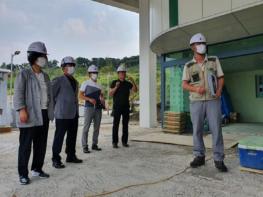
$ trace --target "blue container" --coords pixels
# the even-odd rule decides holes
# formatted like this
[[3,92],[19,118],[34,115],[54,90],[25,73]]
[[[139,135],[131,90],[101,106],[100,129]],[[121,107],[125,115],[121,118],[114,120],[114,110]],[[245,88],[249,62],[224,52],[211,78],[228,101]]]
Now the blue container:
[[251,137],[248,137],[239,141],[238,150],[239,148],[240,164],[242,166],[248,168],[263,170],[263,137],[255,136]]

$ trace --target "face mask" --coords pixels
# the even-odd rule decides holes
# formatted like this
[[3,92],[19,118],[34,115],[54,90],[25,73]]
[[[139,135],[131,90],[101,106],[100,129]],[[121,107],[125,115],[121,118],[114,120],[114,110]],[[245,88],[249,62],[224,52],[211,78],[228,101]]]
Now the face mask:
[[35,63],[36,64],[40,67],[44,67],[47,63],[47,59],[44,57],[38,57]]
[[95,81],[97,80],[98,76],[98,74],[96,74],[92,73],[91,75],[91,79]]
[[75,67],[67,67],[67,72],[69,75],[73,75],[75,71]]
[[201,45],[197,45],[196,48],[197,53],[201,54],[205,54],[206,52],[206,45],[204,44],[199,44]]

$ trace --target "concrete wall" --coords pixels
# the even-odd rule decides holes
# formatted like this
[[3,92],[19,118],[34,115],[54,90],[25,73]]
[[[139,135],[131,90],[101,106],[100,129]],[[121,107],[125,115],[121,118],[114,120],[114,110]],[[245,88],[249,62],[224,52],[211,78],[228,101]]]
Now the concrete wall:
[[240,9],[244,9],[244,8],[263,3],[263,0],[178,0],[179,12],[179,25],[182,25],[195,22],[195,21],[199,21],[204,19],[218,15],[219,15]]
[[225,83],[228,91],[230,95],[234,110],[235,111],[240,113],[240,118],[241,122],[258,122],[263,123],[263,98],[256,98],[255,77],[255,75],[263,75],[263,69],[261,70],[249,71],[245,72],[233,73],[226,73],[225,76]]

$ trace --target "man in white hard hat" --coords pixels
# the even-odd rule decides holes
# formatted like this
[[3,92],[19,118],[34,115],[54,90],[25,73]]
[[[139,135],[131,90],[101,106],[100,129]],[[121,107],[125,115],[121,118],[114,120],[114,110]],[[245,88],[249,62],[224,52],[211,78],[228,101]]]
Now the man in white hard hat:
[[90,65],[87,71],[89,79],[81,84],[80,92],[79,97],[85,101],[84,116],[84,124],[82,138],[82,142],[83,152],[86,153],[90,153],[90,151],[88,145],[88,138],[89,130],[92,120],[94,124],[93,138],[92,143],[92,150],[99,151],[103,150],[98,146],[98,140],[101,120],[102,114],[102,109],[105,109],[105,103],[103,95],[102,88],[97,82],[98,76],[98,68],[94,65]]
[[[228,170],[224,163],[224,148],[221,124],[221,105],[220,98],[224,82],[224,74],[217,56],[207,56],[207,50],[206,39],[203,34],[199,33],[193,36],[190,41],[190,46],[194,54],[193,59],[185,64],[183,74],[183,88],[190,92],[190,110],[193,127],[193,141],[194,145],[193,152],[195,158],[189,165],[194,168],[205,165],[205,148],[203,138],[204,120],[207,118],[210,130],[212,134],[214,159],[215,167],[222,172],[227,172]],[[211,86],[212,79],[217,81]]]
[[41,42],[32,42],[27,51],[28,60],[31,68],[22,70],[18,75],[15,82],[14,99],[14,108],[17,112],[16,123],[20,131],[19,136],[18,170],[20,182],[23,185],[29,184],[30,180],[28,176],[28,164],[31,152],[31,147],[33,142],[33,157],[31,169],[32,171],[32,176],[43,178],[47,178],[50,176],[42,170],[46,151],[49,124],[49,120],[53,120],[53,104],[50,80],[48,75],[42,70],[47,64],[47,50],[45,44]]
[[122,116],[123,131],[122,134],[122,145],[125,147],[129,147],[128,140],[128,130],[129,116],[130,110],[129,99],[130,91],[137,92],[137,87],[132,77],[128,77],[129,81],[126,80],[126,70],[127,72],[126,66],[123,64],[117,68],[118,80],[114,80],[111,84],[110,89],[110,94],[113,98],[113,129],[112,140],[113,148],[118,148],[118,134],[119,124],[121,116]]
[[75,163],[82,163],[82,160],[77,158],[76,153],[76,143],[78,127],[79,110],[78,109],[78,84],[77,80],[73,77],[75,70],[75,61],[73,57],[67,56],[62,59],[61,64],[63,75],[54,79],[52,82],[52,86],[54,102],[54,113],[56,121],[56,127],[54,139],[52,149],[53,154],[52,159],[53,163],[53,167],[58,168],[63,168],[66,166],[62,163],[60,154],[61,152],[65,134],[67,133],[66,145],[66,149],[65,151],[67,155],[66,162]]

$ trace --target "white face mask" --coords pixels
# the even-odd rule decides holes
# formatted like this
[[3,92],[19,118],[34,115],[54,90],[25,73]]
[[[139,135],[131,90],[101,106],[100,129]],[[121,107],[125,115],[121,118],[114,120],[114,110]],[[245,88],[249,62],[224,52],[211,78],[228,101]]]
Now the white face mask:
[[75,67],[67,67],[67,72],[69,75],[73,75],[75,72]]
[[40,67],[45,67],[47,64],[47,59],[44,57],[38,57],[35,63],[36,64]]
[[196,48],[197,53],[201,54],[205,54],[206,52],[206,45],[204,44],[199,44],[201,45],[197,45]]
[[98,75],[99,74],[92,73],[91,75],[91,79],[95,81],[97,81]]

